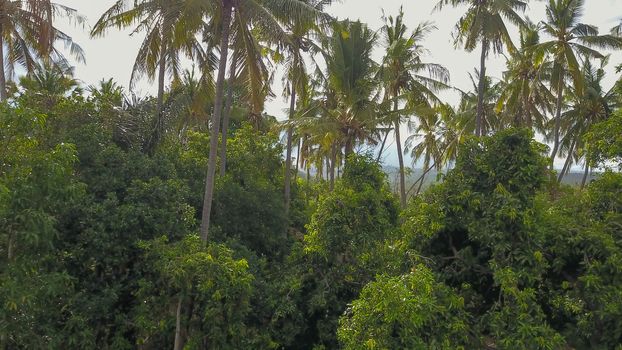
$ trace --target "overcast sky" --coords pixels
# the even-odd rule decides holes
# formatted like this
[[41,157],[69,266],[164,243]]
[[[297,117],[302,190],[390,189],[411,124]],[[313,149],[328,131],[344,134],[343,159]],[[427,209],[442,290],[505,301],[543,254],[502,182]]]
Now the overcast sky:
[[[404,7],[406,25],[411,29],[422,21],[432,21],[439,29],[429,35],[423,45],[431,51],[426,61],[442,64],[450,70],[452,85],[463,90],[471,90],[471,85],[468,75],[479,63],[478,50],[470,54],[454,47],[451,34],[454,26],[464,9],[447,7],[441,12],[432,11],[438,0],[345,0],[332,6],[328,11],[332,15],[341,19],[361,20],[375,30],[382,25],[381,15],[383,8],[387,15],[396,15],[400,6]],[[133,62],[139,45],[143,38],[140,33],[129,37],[130,31],[111,30],[104,38],[90,39],[87,32],[103,12],[113,4],[116,0],[55,0],[59,3],[76,9],[88,19],[88,25],[84,30],[60,23],[60,27],[68,32],[86,51],[86,64],[76,64],[76,77],[86,84],[94,84],[103,79],[113,78],[122,85],[128,86]],[[587,0],[582,22],[598,26],[602,33],[607,32],[622,19],[622,0]],[[285,119],[287,104],[278,94],[282,91],[280,77],[276,77],[274,90],[278,97],[267,103],[266,111],[280,119]],[[545,19],[545,2],[532,0],[525,15],[535,22]],[[494,78],[499,78],[504,67],[504,57],[491,56],[488,61],[488,74]],[[618,53],[612,55],[609,66],[609,74],[606,80],[607,87],[613,84],[615,77],[613,67],[622,62],[622,54]],[[146,81],[138,85],[138,94],[152,94],[156,92],[155,84]],[[398,163],[395,151],[386,154],[385,162],[392,165]],[[450,102],[456,103],[458,98],[457,94],[447,93],[443,97]],[[378,62],[382,56],[382,49],[378,48],[374,54]],[[404,125],[403,135],[409,134]]]

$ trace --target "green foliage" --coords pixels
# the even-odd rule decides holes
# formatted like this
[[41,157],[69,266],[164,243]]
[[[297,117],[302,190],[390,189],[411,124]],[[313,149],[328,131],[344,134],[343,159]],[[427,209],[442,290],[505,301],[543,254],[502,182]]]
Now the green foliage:
[[305,306],[308,320],[315,329],[308,330],[306,335],[311,343],[323,344],[330,347],[336,346],[335,332],[339,315],[345,310],[346,304],[356,296],[363,285],[372,279],[375,274],[384,268],[380,252],[384,252],[384,245],[396,228],[398,215],[398,206],[395,198],[388,188],[385,175],[381,171],[379,165],[367,157],[354,155],[349,158],[344,170],[343,178],[338,181],[333,191],[322,196],[308,226],[301,251],[295,251],[291,259],[304,259],[299,285],[303,287],[304,298],[309,300]]
[[138,300],[135,319],[139,334],[138,343],[148,347],[174,343],[171,337],[175,324],[177,307],[180,307],[187,348],[198,349],[207,346],[223,349],[241,349],[248,340],[245,334],[244,318],[249,310],[249,301],[253,277],[248,270],[248,262],[235,259],[231,250],[222,245],[212,244],[203,249],[199,236],[189,235],[177,243],[169,243],[166,237],[140,244],[146,252],[145,262],[147,271],[145,277],[140,280],[137,295]]
[[228,141],[227,173],[225,177],[217,179],[213,208],[213,224],[220,229],[215,238],[221,240],[235,238],[259,255],[271,257],[283,256],[288,245],[287,232],[288,222],[284,208],[284,198],[282,190],[283,177],[281,156],[283,152],[277,136],[273,134],[260,134],[248,124],[236,131],[233,138]]
[[496,347],[505,349],[522,348],[559,348],[563,340],[548,323],[536,292],[540,286],[547,267],[543,252],[544,241],[537,223],[541,216],[534,198],[542,190],[548,178],[547,163],[543,155],[544,147],[533,140],[530,131],[509,129],[489,138],[468,140],[460,149],[455,168],[448,173],[441,184],[431,189],[423,198],[413,202],[405,217],[404,231],[406,240],[422,254],[432,259],[432,264],[441,281],[456,289],[465,300],[465,309],[471,313],[471,326],[478,336],[480,344],[494,343]]
[[621,250],[620,238],[621,208],[622,178],[620,174],[608,172],[588,186],[587,191],[579,193],[567,193],[559,200],[542,209],[547,213],[544,220],[541,224],[547,233],[547,249],[550,262],[550,277],[546,281],[546,295],[551,311],[549,316],[573,346],[580,349],[595,348],[613,348],[622,342],[622,324],[620,320],[622,315],[620,258]]
[[585,136],[586,142],[587,153],[591,163],[597,166],[607,166],[613,164],[617,164],[618,168],[622,168],[622,110],[618,110],[609,118],[602,122],[595,124]]
[[[76,158],[75,148],[69,144],[58,144],[48,148],[43,145],[42,138],[47,127],[46,116],[27,108],[12,108],[4,104],[0,106],[0,144],[4,145],[0,152],[0,224],[2,228],[0,236],[0,336],[4,345],[11,347],[22,346],[28,348],[50,348],[67,346],[72,340],[53,333],[56,328],[71,327],[71,315],[63,311],[71,302],[72,280],[60,267],[63,257],[62,252],[57,250],[58,242],[58,217],[66,213],[65,203],[70,203],[83,194],[84,188],[71,177]],[[50,337],[41,337],[40,334],[50,334]]]
[[418,265],[409,273],[398,277],[380,276],[374,281],[365,286],[358,297],[340,320],[339,339],[344,349],[465,349],[468,342],[468,323],[463,309],[464,300],[445,285],[436,281],[433,272],[423,265]]

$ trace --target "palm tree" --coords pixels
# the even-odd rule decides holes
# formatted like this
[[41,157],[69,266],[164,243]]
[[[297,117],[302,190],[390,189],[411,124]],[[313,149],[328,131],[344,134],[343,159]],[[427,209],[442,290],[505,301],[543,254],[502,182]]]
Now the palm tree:
[[409,129],[412,133],[406,140],[406,151],[410,151],[414,162],[423,158],[423,171],[420,177],[415,180],[408,192],[409,194],[417,184],[418,188],[415,194],[419,194],[424,183],[426,175],[433,169],[440,171],[457,157],[458,147],[463,140],[466,133],[464,120],[458,117],[454,109],[449,104],[442,104],[435,107],[431,113],[427,113],[418,118],[418,123],[413,122],[409,123]]
[[394,128],[399,165],[400,200],[402,207],[406,207],[406,194],[404,166],[400,128],[402,117],[406,117],[399,110],[399,103],[406,100],[413,111],[421,111],[426,115],[426,110],[430,110],[432,106],[440,103],[440,99],[436,96],[437,91],[444,88],[448,88],[449,73],[447,69],[437,64],[422,62],[421,55],[427,51],[420,44],[428,33],[437,28],[426,22],[420,24],[408,37],[406,27],[403,21],[403,10],[401,7],[396,18],[391,16],[387,17],[383,15],[384,25],[381,29],[386,52],[378,75],[384,84],[385,101],[392,102],[392,111],[395,115],[392,122]]
[[[491,77],[486,77],[483,82],[482,97],[479,96],[480,85],[481,77],[477,70],[474,75],[469,73],[473,89],[467,92],[461,91],[462,96],[455,116],[460,120],[461,125],[467,130],[474,131],[477,127],[475,121],[477,112],[481,111],[480,129],[483,135],[500,130],[508,126],[507,119],[504,115],[505,111],[498,112],[496,107],[501,95],[500,96],[501,87],[500,83],[493,83]],[[483,105],[479,108],[480,103]]]
[[551,64],[543,52],[537,52],[531,49],[539,43],[539,27],[528,21],[526,25],[520,32],[520,49],[512,53],[507,62],[507,69],[503,74],[503,79],[500,86],[500,97],[496,109],[497,114],[503,112],[512,119],[512,123],[516,126],[525,126],[531,129],[535,127],[538,131],[543,132],[546,121],[546,115],[552,112],[555,98],[548,88],[547,83],[550,79]]
[[91,31],[91,37],[103,36],[109,28],[123,29],[130,26],[135,26],[132,34],[145,31],[146,35],[137,53],[129,86],[133,86],[145,74],[150,81],[157,79],[158,83],[157,104],[157,113],[153,135],[148,146],[149,151],[153,149],[162,136],[164,107],[165,79],[168,73],[176,79],[180,78],[180,52],[198,61],[200,67],[209,67],[207,57],[196,34],[203,26],[204,5],[201,1],[189,0],[117,0],[118,1],[102,15]]
[[513,0],[442,0],[436,6],[436,10],[441,10],[443,6],[449,4],[455,7],[461,5],[468,5],[468,9],[456,25],[455,44],[463,46],[465,50],[472,52],[480,43],[481,47],[478,92],[478,98],[475,129],[476,136],[482,135],[482,121],[484,110],[484,91],[486,79],[486,59],[490,50],[495,54],[502,53],[504,44],[511,53],[516,50],[508,32],[504,19],[521,27],[525,24],[517,11],[524,12],[527,6],[527,1]]
[[72,55],[79,61],[84,61],[84,55],[82,49],[73,41],[71,37],[54,26],[54,20],[60,16],[65,16],[79,24],[84,24],[84,19],[74,9],[55,3],[49,0],[26,1],[0,0],[0,102],[7,98],[7,75],[12,75],[16,65],[25,68],[28,73],[36,69],[38,63],[62,62],[67,63],[65,57],[54,44],[58,41],[62,42]]
[[185,143],[187,131],[192,128],[199,129],[205,125],[205,120],[212,106],[213,96],[213,87],[211,83],[203,73],[199,77],[194,69],[193,69],[184,71],[179,80],[173,81],[167,100],[165,110],[167,111],[166,116],[172,123],[168,128],[172,126],[177,133],[180,140]]
[[[578,160],[583,156],[585,145],[583,138],[584,134],[591,128],[591,126],[606,119],[611,115],[612,111],[619,107],[619,97],[616,92],[615,87],[608,91],[605,91],[602,86],[602,82],[605,76],[605,67],[609,59],[602,59],[599,66],[594,66],[591,60],[586,59],[581,69],[584,85],[582,90],[570,89],[569,94],[569,99],[571,102],[569,109],[562,114],[564,136],[560,141],[560,153],[565,152],[567,156],[564,166],[558,177],[558,181],[561,181],[564,175],[569,171],[573,161]],[[582,184],[584,186],[589,170],[589,162],[585,159],[585,172]]]
[[335,129],[340,133],[339,138],[343,147],[346,157],[354,152],[354,148],[357,143],[369,141],[375,143],[377,132],[377,126],[380,122],[380,113],[378,104],[376,100],[378,91],[374,79],[378,65],[372,58],[371,54],[376,41],[376,34],[365,25],[360,22],[341,21],[334,24],[332,35],[324,45],[324,58],[326,62],[326,93],[333,96],[325,98],[326,119],[334,124]]
[[211,119],[210,146],[202,212],[201,229],[201,236],[203,244],[207,244],[209,233],[211,210],[213,198],[214,182],[217,164],[218,142],[220,131],[220,124],[223,110],[224,84],[228,58],[229,42],[232,27],[231,25],[233,9],[245,14],[244,17],[251,27],[256,28],[262,33],[270,33],[273,41],[285,41],[287,37],[282,25],[287,23],[306,22],[316,21],[324,16],[322,13],[300,0],[211,0],[207,2],[211,5],[209,10],[213,13],[215,18],[219,18],[217,35],[220,39],[219,45],[220,55],[217,74],[213,114]]
[[24,76],[20,77],[20,86],[25,89],[45,96],[48,101],[50,106],[59,98],[74,93],[80,93],[79,81],[73,77],[74,73],[74,68],[63,64],[52,65],[48,63],[36,64],[36,68],[31,72]]
[[588,58],[604,58],[603,54],[593,49],[594,47],[604,49],[622,47],[622,39],[611,35],[599,35],[597,27],[580,22],[584,4],[584,0],[549,0],[546,11],[546,21],[541,22],[541,29],[553,39],[534,46],[534,50],[551,54],[553,58],[553,65],[551,75],[551,88],[557,95],[555,121],[553,129],[553,148],[551,154],[551,164],[557,155],[560,141],[561,116],[563,108],[563,99],[566,88],[566,78],[570,77],[576,91],[580,94],[583,87],[583,78],[581,74],[581,66],[577,58],[577,54]]
[[[284,62],[286,74],[284,78],[286,87],[285,96],[289,96],[290,100],[290,106],[288,119],[292,120],[294,116],[296,107],[297,95],[301,95],[302,99],[306,99],[305,93],[309,84],[309,79],[306,64],[303,54],[311,50],[315,52],[319,50],[309,37],[312,32],[317,31],[320,27],[321,23],[309,22],[295,22],[288,25],[288,39],[284,49],[286,52],[286,57]],[[291,192],[292,148],[294,127],[290,125],[287,129],[284,185],[285,205],[286,211],[289,211]],[[329,5],[331,1],[321,0],[307,0],[307,3],[319,11],[323,11],[325,6]]]

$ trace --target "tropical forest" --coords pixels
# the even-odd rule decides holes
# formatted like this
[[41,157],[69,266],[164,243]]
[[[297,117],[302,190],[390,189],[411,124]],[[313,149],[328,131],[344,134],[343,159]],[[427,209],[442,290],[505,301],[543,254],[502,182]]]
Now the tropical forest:
[[622,350],[622,0],[143,0],[0,0],[0,350],[37,349],[324,349],[499,349]]

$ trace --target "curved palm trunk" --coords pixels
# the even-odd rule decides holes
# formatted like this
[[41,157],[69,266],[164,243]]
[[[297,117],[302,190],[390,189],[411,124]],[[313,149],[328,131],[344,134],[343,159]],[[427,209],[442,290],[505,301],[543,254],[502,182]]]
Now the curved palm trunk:
[[4,43],[3,38],[1,34],[3,30],[2,25],[0,25],[0,102],[5,101],[7,98],[6,83],[6,79],[4,67],[5,67],[4,60],[4,49],[3,45]]
[[226,171],[227,149],[227,144],[228,130],[231,112],[232,108],[233,90],[233,83],[235,79],[236,70],[233,64],[230,69],[230,74],[228,80],[227,95],[225,105],[225,109],[222,124],[221,151],[220,158],[221,162],[220,173],[220,177],[225,176]]
[[231,15],[232,9],[230,1],[223,0],[223,14],[221,40],[220,46],[221,50],[216,87],[216,92],[213,115],[211,120],[210,145],[203,205],[202,212],[201,228],[200,231],[203,246],[207,246],[214,186],[219,136],[219,129],[223,106],[224,84],[227,61],[230,29]]
[[[287,130],[286,160],[285,168],[284,181],[285,207],[286,213],[289,213],[289,210],[291,198],[291,179],[292,157],[292,143],[293,129],[290,125]],[[294,117],[296,98],[296,88],[292,82],[291,91],[289,117],[290,122]]]
[[478,99],[476,121],[476,128],[475,133],[478,137],[482,135],[482,122],[484,109],[484,92],[486,72],[486,59],[488,47],[488,42],[485,38],[482,42],[482,47],[480,61],[480,73],[478,87]]
[[418,186],[417,190],[416,195],[418,195],[420,194],[423,187],[424,181],[425,183],[425,178],[427,174],[427,172],[423,174],[422,173],[421,179]]
[[562,169],[558,176],[558,183],[562,183],[561,182],[566,173],[568,172],[572,158],[572,157],[576,143],[576,138],[574,138],[568,153],[566,160]]
[[382,142],[380,151],[379,152],[377,157],[376,162],[380,162],[381,157],[387,140],[390,131],[390,127],[386,132]]
[[[434,168],[435,164],[434,162],[432,165],[431,165],[426,169],[424,171],[420,177],[415,181],[409,189],[407,193],[410,193],[419,182],[423,182],[423,181],[428,173]],[[421,186],[420,186],[418,190],[419,191]],[[418,191],[417,194],[419,193]]]
[[559,147],[559,136],[561,125],[561,114],[563,99],[563,79],[560,78],[558,85],[558,93],[556,105],[555,125],[554,130],[554,145],[551,154],[551,169],[555,160]]

